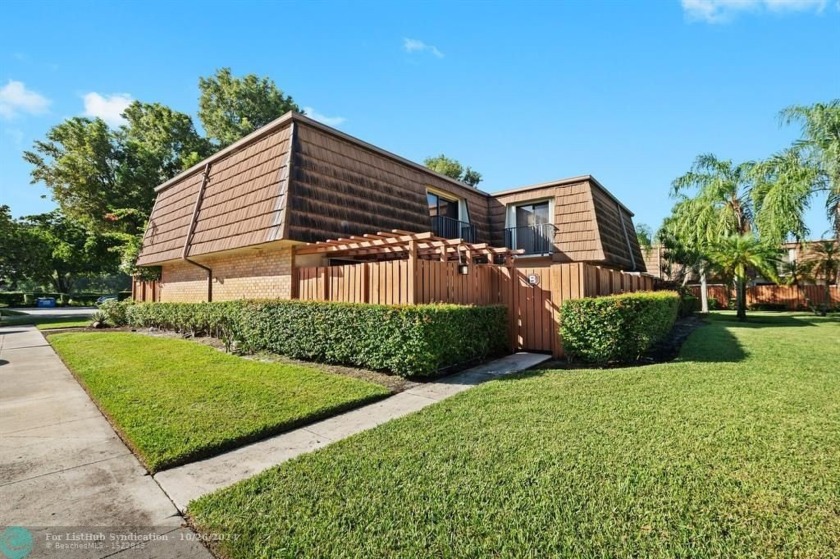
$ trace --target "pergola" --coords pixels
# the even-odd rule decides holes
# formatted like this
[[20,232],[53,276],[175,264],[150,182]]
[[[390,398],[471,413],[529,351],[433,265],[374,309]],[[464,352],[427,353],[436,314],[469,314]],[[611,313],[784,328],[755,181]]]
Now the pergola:
[[448,239],[435,236],[432,232],[414,233],[395,229],[388,232],[381,232],[318,242],[297,246],[295,250],[295,255],[320,255],[330,257],[352,258],[359,257],[364,260],[378,260],[408,258],[415,258],[444,261],[455,260],[462,263],[471,263],[475,257],[486,258],[490,262],[502,257],[506,263],[511,263],[514,256],[525,252],[519,249],[493,247],[486,243],[469,243],[461,239]]

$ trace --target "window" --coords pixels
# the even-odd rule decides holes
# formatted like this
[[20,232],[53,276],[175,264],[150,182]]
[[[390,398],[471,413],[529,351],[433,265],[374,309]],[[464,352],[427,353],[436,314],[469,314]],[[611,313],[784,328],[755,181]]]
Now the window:
[[524,250],[525,255],[542,255],[549,254],[553,248],[554,226],[551,222],[551,202],[546,201],[532,202],[508,207],[508,227],[506,231],[506,247]]
[[537,203],[517,206],[515,216],[515,225],[518,227],[533,227],[550,223],[549,212],[549,205],[548,201]]
[[427,197],[432,232],[438,236],[450,239],[461,238],[469,242],[475,242],[474,230],[469,222],[466,200],[451,199],[437,193],[429,191]]
[[455,220],[456,222],[459,218],[459,201],[446,199],[437,194],[430,192],[427,194],[430,216],[433,217],[440,216]]

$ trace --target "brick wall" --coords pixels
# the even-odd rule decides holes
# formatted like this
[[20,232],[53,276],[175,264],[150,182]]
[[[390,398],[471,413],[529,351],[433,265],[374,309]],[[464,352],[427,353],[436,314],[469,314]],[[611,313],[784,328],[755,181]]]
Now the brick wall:
[[[251,250],[223,255],[210,256],[200,259],[200,263],[213,269],[213,301],[219,301],[239,299],[270,298],[291,299],[292,281],[292,254],[290,248]],[[163,265],[160,286],[160,300],[166,302],[199,302],[207,300],[207,271],[186,262],[177,262]]]

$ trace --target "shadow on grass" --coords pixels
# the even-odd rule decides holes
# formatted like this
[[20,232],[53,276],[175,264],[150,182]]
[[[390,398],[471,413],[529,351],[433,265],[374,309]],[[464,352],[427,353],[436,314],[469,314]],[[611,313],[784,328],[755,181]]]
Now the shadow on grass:
[[735,326],[749,328],[784,327],[801,327],[812,326],[832,319],[813,315],[782,313],[772,314],[768,311],[762,312],[747,312],[746,321],[739,321],[735,313],[716,313],[712,315],[712,323],[723,323],[729,326]]
[[700,328],[691,335],[682,348],[676,359],[677,362],[726,363],[739,362],[747,358],[748,353],[729,328],[734,324],[741,325],[737,320],[729,321],[715,319],[708,324]]

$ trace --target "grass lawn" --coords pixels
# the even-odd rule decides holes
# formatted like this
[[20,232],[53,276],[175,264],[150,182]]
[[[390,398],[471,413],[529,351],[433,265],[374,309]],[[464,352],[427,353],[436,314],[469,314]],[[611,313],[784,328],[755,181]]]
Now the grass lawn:
[[76,318],[59,318],[49,319],[51,318],[43,319],[44,318],[38,320],[35,324],[38,329],[43,331],[56,329],[69,328],[82,328],[89,327],[91,323],[91,319],[80,320]]
[[347,377],[326,373],[312,367],[260,362],[226,354],[207,346],[186,340],[153,337],[132,333],[59,333],[49,337],[52,345],[152,472],[216,453],[302,424],[386,395],[387,390],[379,385]]
[[720,315],[690,337],[677,362],[626,369],[541,371],[491,382],[413,414],[290,462],[189,504],[190,518],[202,533],[239,536],[219,542],[220,555],[233,558],[278,557],[840,557],[840,321],[804,315],[753,313],[746,325]]

